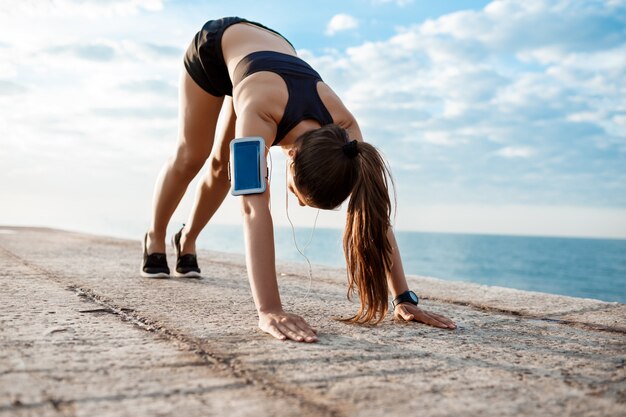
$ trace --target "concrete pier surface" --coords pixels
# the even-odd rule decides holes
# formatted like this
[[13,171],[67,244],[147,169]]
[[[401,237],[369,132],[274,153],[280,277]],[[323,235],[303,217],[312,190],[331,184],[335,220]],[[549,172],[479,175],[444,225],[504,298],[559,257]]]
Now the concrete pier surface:
[[139,277],[141,242],[47,229],[0,227],[0,416],[13,416],[349,416],[626,416],[626,305],[411,276],[409,285],[422,296],[423,307],[454,319],[459,327],[453,331],[436,329],[423,324],[395,322],[391,315],[377,326],[346,325],[335,319],[355,313],[357,305],[346,300],[346,278],[343,270],[314,266],[311,291],[305,265],[278,262],[279,283],[285,310],[301,315],[318,329],[320,342],[311,344],[277,340],[259,330],[242,256],[201,250],[198,257],[204,278],[151,280]]

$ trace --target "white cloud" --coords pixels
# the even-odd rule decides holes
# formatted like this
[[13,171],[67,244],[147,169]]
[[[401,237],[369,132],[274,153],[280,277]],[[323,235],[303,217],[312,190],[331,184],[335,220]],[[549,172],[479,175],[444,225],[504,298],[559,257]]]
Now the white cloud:
[[[120,26],[112,27],[106,18],[96,23],[82,19],[68,20],[82,29],[70,26],[67,30],[61,25],[56,29],[49,31],[60,19],[17,16],[12,19],[0,16],[0,26],[4,25],[11,39],[0,48],[0,147],[0,161],[4,174],[0,180],[0,189],[12,198],[11,206],[1,207],[0,216],[7,221],[37,223],[49,221],[56,225],[71,224],[71,219],[94,218],[104,219],[119,215],[118,219],[146,210],[150,200],[150,189],[160,166],[175,145],[177,132],[177,103],[176,84],[181,66],[182,50],[170,45],[156,44],[152,36],[134,40],[114,39]],[[110,194],[119,194],[117,198],[134,201],[127,213],[114,202]],[[49,220],[42,215],[43,207],[48,208]],[[127,18],[115,18],[121,26]],[[147,202],[135,200],[144,195]]]
[[5,95],[9,95],[20,94],[26,92],[27,88],[20,84],[15,82],[11,81],[0,80],[0,96]]
[[428,131],[423,133],[423,140],[431,144],[446,146],[451,146],[455,145],[457,141],[452,137],[450,137],[450,133],[445,131]]
[[[327,50],[321,54],[299,51],[321,74],[356,116],[366,138],[387,153],[396,176],[401,207],[443,204],[450,206],[514,204],[569,207],[588,204],[626,207],[626,103],[626,37],[623,31],[625,17],[624,2],[585,1],[528,1],[499,0],[483,10],[454,13],[401,29],[389,39],[366,42],[346,50]],[[99,216],[143,216],[148,212],[153,182],[163,161],[174,148],[177,131],[177,86],[183,49],[194,32],[169,14],[144,13],[164,6],[161,1],[27,1],[0,6],[0,115],[0,164],[5,175],[0,176],[0,190],[11,197],[14,216],[7,219],[18,219],[27,205],[36,216],[49,198],[54,211],[75,218],[97,206]],[[359,23],[338,22],[332,32],[357,28]],[[112,195],[112,183],[118,196],[102,203],[98,194]],[[237,206],[229,200],[230,219],[237,221]],[[282,192],[277,192],[274,207],[283,207]],[[506,216],[494,228],[505,232]],[[471,230],[486,230],[488,219]],[[463,222],[461,218],[454,226],[458,232]]]
[[626,210],[601,207],[581,207],[557,205],[517,205],[504,203],[496,205],[464,204],[421,204],[409,211],[399,207],[396,227],[421,231],[428,230],[440,232],[491,234],[560,236],[567,237],[595,237],[626,238]]
[[163,0],[21,0],[16,2],[10,1],[4,1],[0,3],[0,15],[15,16],[19,15],[34,16],[63,17],[81,17],[96,18],[116,16],[127,16],[134,15],[142,11],[155,12],[163,9]]
[[338,32],[343,31],[349,30],[357,28],[359,24],[357,19],[350,15],[346,14],[337,14],[331,18],[327,25],[326,32],[327,36],[332,36]]
[[620,114],[622,115],[617,115],[613,117],[613,122],[618,125],[622,127],[626,128],[626,114]]
[[372,4],[374,5],[389,4],[395,4],[401,7],[411,4],[415,1],[413,0],[372,0]]
[[[623,29],[626,18],[626,5],[608,4],[600,0],[586,2],[535,0],[527,2],[500,0],[489,4],[484,10],[453,13],[403,29],[387,40],[371,42],[323,56],[310,56],[309,60],[331,84],[357,117],[366,138],[388,152],[391,159],[402,164],[418,163],[424,168],[414,175],[403,175],[404,182],[416,184],[423,199],[434,201],[452,200],[554,204],[559,203],[577,204],[626,205],[626,181],[620,186],[614,179],[626,180],[623,169],[626,159],[626,106],[623,99],[626,93],[626,34]],[[417,160],[410,160],[410,155],[419,155]]]
[[516,146],[507,146],[497,151],[496,154],[505,158],[527,158],[533,155],[534,151],[530,147]]
[[56,46],[48,48],[46,52],[53,54],[70,54],[82,59],[94,61],[110,61],[115,58],[116,52],[115,47],[109,44],[92,42],[90,43],[79,43],[68,45]]

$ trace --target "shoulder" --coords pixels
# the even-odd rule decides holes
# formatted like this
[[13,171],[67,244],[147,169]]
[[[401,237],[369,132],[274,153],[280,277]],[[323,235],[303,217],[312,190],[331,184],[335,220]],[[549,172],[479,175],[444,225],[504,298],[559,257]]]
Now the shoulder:
[[250,111],[259,112],[272,118],[277,124],[282,117],[283,112],[289,97],[286,87],[282,79],[279,75],[268,72],[257,72],[247,77],[234,88],[233,93],[233,105],[238,117]]
[[362,140],[361,132],[355,117],[353,115],[338,96],[329,85],[323,82],[319,82],[317,87],[319,96],[325,106],[332,117],[334,123],[348,131],[350,138]]
[[268,106],[254,96],[237,101],[234,101],[234,107],[236,115],[235,136],[238,137],[259,136],[264,139],[268,147],[272,145],[275,139],[277,131],[277,123],[272,111],[268,109]]

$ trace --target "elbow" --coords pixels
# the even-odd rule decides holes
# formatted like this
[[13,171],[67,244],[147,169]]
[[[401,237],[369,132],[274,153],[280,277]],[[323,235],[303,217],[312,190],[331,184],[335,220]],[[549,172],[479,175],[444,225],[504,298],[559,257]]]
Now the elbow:
[[242,196],[241,198],[240,211],[241,215],[244,219],[244,220],[251,217],[254,212],[254,209],[246,197],[247,196]]
[[249,195],[243,195],[241,198],[240,211],[242,218],[246,221],[251,220],[257,217],[269,214],[269,208],[265,198],[264,197],[265,194],[251,194]]

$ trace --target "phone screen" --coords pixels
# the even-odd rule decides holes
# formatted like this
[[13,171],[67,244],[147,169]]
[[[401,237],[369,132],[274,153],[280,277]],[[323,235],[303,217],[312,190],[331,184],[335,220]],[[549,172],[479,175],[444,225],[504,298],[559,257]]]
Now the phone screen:
[[262,182],[260,164],[260,155],[261,149],[259,141],[252,141],[248,142],[239,142],[233,144],[234,158],[234,191],[255,190],[262,188]]

